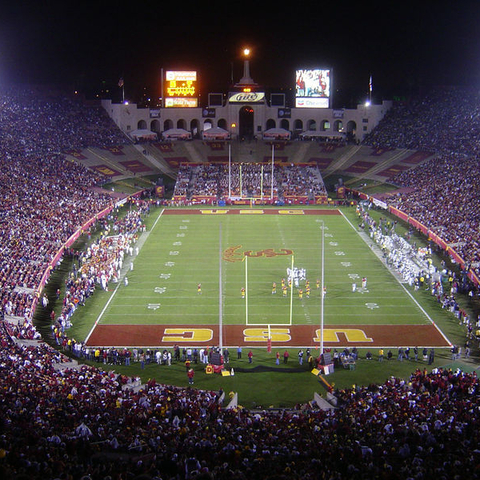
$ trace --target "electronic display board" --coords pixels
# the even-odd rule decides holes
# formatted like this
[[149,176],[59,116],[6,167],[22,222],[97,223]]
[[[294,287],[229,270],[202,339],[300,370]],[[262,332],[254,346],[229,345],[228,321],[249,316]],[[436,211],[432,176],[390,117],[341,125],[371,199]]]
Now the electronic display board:
[[165,107],[174,107],[178,108],[187,107],[198,107],[198,90],[197,71],[166,71],[165,76],[164,96],[165,100]]
[[331,86],[331,70],[317,68],[315,69],[304,69],[296,70],[295,104],[297,108],[330,108]]

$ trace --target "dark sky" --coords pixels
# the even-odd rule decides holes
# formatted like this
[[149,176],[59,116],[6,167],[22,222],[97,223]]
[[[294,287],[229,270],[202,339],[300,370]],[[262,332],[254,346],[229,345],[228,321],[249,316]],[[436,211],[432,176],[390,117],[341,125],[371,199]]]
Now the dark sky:
[[4,0],[0,6],[0,81],[65,83],[84,88],[100,85],[102,81],[114,85],[123,75],[127,91],[144,85],[154,89],[159,86],[160,69],[197,69],[204,90],[212,92],[226,89],[232,75],[237,82],[242,75],[241,48],[246,45],[252,47],[251,74],[255,82],[271,87],[293,87],[295,67],[333,67],[334,89],[368,91],[368,81],[371,74],[375,91],[388,95],[417,84],[448,84],[478,81],[480,77],[480,5],[478,1],[413,1],[353,2],[284,2],[188,1],[131,1],[127,3],[97,1],[19,0],[8,3]]

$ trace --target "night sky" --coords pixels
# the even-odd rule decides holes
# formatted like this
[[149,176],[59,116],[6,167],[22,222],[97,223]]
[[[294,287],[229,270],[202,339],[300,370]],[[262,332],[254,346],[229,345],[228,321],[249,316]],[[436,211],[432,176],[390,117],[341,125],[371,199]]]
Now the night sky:
[[97,88],[101,85],[116,85],[120,77],[124,77],[126,91],[137,91],[142,87],[159,90],[160,68],[197,70],[204,92],[226,91],[231,79],[239,81],[243,70],[242,48],[248,45],[252,50],[250,74],[257,83],[276,89],[293,87],[296,67],[333,67],[334,90],[367,93],[370,74],[373,80],[374,93],[385,98],[422,85],[478,83],[480,78],[480,2],[476,1],[357,2],[352,7],[351,2],[248,2],[184,1],[90,2],[60,2],[56,0],[18,1],[0,4],[0,83],[63,83],[81,89]]

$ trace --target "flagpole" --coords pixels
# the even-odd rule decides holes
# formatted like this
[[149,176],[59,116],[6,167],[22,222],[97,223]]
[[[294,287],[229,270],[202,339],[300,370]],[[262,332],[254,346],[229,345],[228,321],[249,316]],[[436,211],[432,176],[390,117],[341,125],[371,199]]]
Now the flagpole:
[[161,68],[161,83],[160,87],[161,93],[161,106],[163,109],[165,105],[164,94],[164,70],[165,69]]
[[123,76],[119,78],[118,85],[121,89],[122,93],[122,103],[125,103],[124,85],[124,80]]
[[372,78],[372,75],[370,75],[369,84],[369,99],[371,105],[372,96],[373,84]]

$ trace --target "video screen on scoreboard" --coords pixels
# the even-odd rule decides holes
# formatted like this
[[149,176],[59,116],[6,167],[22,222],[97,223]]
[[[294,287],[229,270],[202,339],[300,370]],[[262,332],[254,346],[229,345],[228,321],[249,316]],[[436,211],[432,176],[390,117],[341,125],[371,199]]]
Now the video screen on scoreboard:
[[165,78],[165,107],[198,107],[198,96],[197,71],[166,71]]
[[331,69],[301,69],[296,71],[296,85],[295,92],[296,108],[329,108],[330,104],[331,88]]

